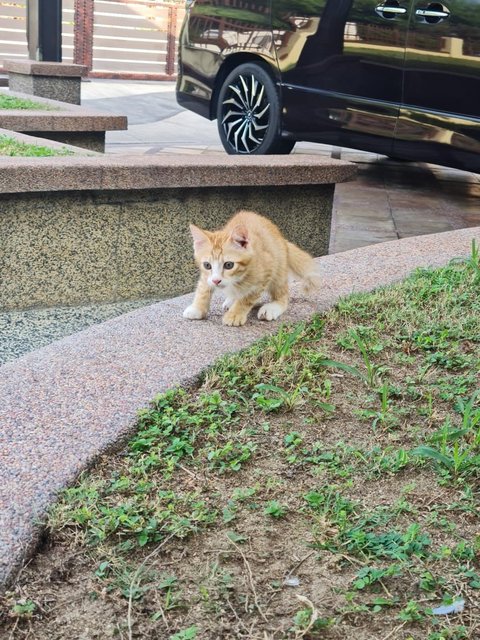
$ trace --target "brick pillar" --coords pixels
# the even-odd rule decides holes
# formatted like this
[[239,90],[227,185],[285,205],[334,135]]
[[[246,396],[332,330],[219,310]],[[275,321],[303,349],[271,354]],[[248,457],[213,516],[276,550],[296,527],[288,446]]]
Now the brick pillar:
[[90,71],[93,65],[93,40],[94,18],[94,0],[75,0],[74,7],[74,47],[73,62],[76,64],[86,65]]
[[177,6],[172,5],[168,7],[167,34],[167,48],[165,68],[166,75],[174,75],[175,71],[175,61],[177,53],[176,48],[177,17]]

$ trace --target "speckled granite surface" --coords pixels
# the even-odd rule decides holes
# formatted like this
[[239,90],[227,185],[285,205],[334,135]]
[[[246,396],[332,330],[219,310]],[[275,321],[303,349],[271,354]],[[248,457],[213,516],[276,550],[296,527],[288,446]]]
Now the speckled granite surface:
[[61,77],[57,75],[48,75],[18,73],[11,71],[9,73],[9,87],[11,91],[20,92],[34,96],[39,96],[79,105],[81,101],[81,81],[80,77]]
[[88,74],[88,66],[61,62],[29,60],[3,60],[3,69],[8,72],[10,91],[21,92],[78,105],[81,103],[81,78]]
[[[358,168],[352,163],[309,154],[286,156],[243,156],[211,155],[203,157],[200,164],[197,156],[179,153],[154,156],[131,156],[109,155],[98,158],[10,158],[0,157],[0,193],[14,193],[54,191],[138,189],[228,186],[331,184],[351,180],[355,177]],[[2,124],[3,117],[0,113],[0,127],[16,129]]]
[[5,71],[28,75],[62,77],[82,77],[87,75],[88,70],[88,66],[84,65],[58,62],[31,60],[19,60],[7,59],[3,61],[3,67]]
[[[183,320],[180,313],[192,298],[188,295],[149,306],[111,320],[64,339],[0,367],[0,583],[13,578],[15,571],[35,545],[39,530],[36,524],[59,490],[67,484],[98,455],[130,432],[138,409],[146,405],[155,394],[176,385],[190,381],[221,354],[241,349],[265,334],[278,328],[278,323],[265,324],[252,319],[245,327],[231,328],[222,326],[220,304],[215,305],[209,320],[197,322]],[[454,257],[469,255],[472,238],[480,242],[480,227],[451,232],[405,239],[318,258],[325,284],[316,297],[306,300],[294,286],[291,306],[284,320],[307,319],[313,312],[326,309],[340,297],[354,291],[364,291],[401,279],[418,266],[441,266]]]
[[[80,105],[80,78],[75,79],[72,77],[60,78],[31,75],[11,74],[17,87],[28,92],[0,90],[1,94],[42,103],[50,108],[40,110],[4,109],[0,110],[0,127],[11,130],[53,139],[62,143],[75,145],[103,153],[105,142],[105,131],[127,129],[127,117],[86,108]],[[24,175],[22,185],[28,184],[28,179]],[[43,97],[45,95],[58,98],[55,100]]]
[[42,103],[49,106],[52,110],[2,110],[0,114],[0,127],[27,133],[31,131],[81,131],[122,130],[127,128],[127,118],[122,115],[115,115],[77,105],[49,99],[39,96],[33,98],[31,94],[0,89],[3,94]]
[[328,253],[334,186],[321,184],[303,186],[233,187],[64,193],[14,194],[1,200],[0,227],[0,310],[19,310],[37,306],[76,305],[92,302],[112,302],[152,297],[163,298],[185,293],[194,287],[197,275],[192,258],[192,244],[189,229],[190,222],[211,230],[221,228],[230,217],[241,208],[250,208],[271,218],[291,241],[317,257]]

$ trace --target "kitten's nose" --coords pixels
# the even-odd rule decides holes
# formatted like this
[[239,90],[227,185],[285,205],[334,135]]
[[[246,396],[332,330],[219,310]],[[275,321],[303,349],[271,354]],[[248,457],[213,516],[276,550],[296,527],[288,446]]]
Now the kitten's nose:
[[213,284],[218,286],[221,282],[223,280],[219,279],[212,279]]

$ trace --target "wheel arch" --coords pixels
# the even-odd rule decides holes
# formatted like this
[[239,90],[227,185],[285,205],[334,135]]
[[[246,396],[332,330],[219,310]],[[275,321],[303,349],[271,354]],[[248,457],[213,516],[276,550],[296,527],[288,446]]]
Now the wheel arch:
[[234,68],[245,63],[253,63],[257,64],[270,74],[274,82],[278,83],[280,79],[280,75],[273,60],[256,54],[241,52],[237,53],[233,53],[227,56],[220,67],[216,75],[215,82],[210,103],[210,120],[216,119],[218,100],[219,93],[225,79]]

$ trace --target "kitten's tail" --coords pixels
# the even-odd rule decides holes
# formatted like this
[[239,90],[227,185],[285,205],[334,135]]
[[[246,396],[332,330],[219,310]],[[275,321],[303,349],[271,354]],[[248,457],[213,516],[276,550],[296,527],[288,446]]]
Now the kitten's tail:
[[303,280],[303,286],[304,290],[307,294],[312,292],[320,287],[321,280],[317,265],[311,255],[301,249],[294,244],[287,241],[288,261],[288,266],[291,271]]

